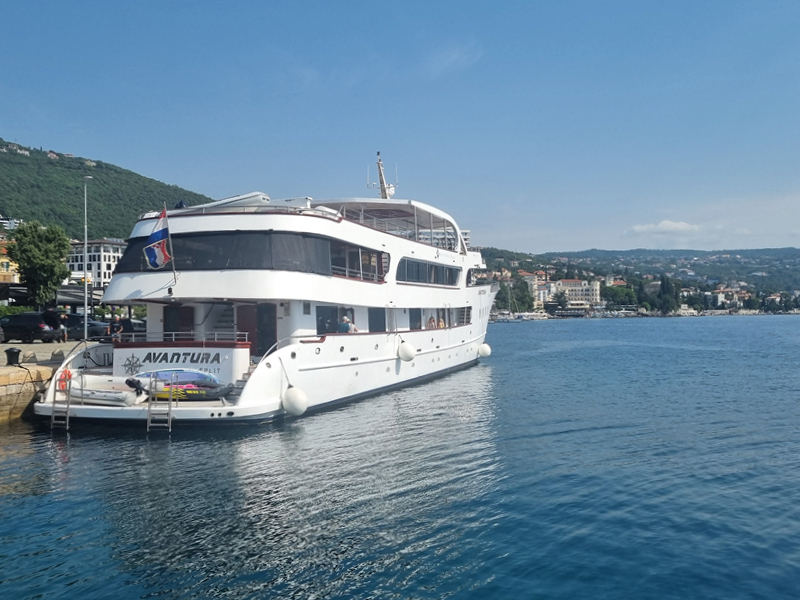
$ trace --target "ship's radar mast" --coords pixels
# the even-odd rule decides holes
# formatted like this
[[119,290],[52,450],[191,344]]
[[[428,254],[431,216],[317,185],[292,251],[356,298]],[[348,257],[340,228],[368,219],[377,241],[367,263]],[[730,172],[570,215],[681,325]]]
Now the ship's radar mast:
[[368,187],[375,188],[380,188],[381,199],[390,199],[394,194],[398,183],[392,184],[388,184],[386,181],[383,165],[380,156],[380,151],[377,154],[377,166],[379,178],[379,184],[369,183],[369,174],[368,177]]

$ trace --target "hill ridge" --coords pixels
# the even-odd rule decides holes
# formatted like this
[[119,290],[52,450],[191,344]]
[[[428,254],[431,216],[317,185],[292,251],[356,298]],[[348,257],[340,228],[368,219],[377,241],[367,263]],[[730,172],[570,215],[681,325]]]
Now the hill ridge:
[[138,217],[145,212],[158,209],[165,204],[169,208],[182,201],[190,205],[213,201],[209,197],[144,176],[104,161],[75,156],[71,154],[29,147],[0,138],[0,215],[27,221],[37,220],[46,225],[61,225],[71,238],[83,239],[83,192],[84,176],[92,176],[88,193],[88,233],[91,238],[108,237],[126,239]]

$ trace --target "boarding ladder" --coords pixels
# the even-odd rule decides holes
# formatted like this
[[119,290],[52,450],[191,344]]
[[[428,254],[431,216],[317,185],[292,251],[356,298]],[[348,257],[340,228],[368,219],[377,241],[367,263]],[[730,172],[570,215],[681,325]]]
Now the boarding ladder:
[[[53,392],[52,408],[51,413],[51,430],[57,427],[63,427],[67,432],[69,429],[69,423],[70,411],[72,379],[65,379],[61,378],[56,383],[56,388]],[[57,397],[62,391],[65,395],[65,399],[63,403],[55,401]],[[63,391],[58,389],[62,381],[66,388]]]
[[148,393],[147,430],[148,433],[151,429],[166,429],[171,433],[172,414],[173,404],[178,402],[174,395],[174,391],[177,380],[177,376],[174,372],[171,377],[168,395],[166,401],[157,399],[158,385],[158,379],[151,376]]

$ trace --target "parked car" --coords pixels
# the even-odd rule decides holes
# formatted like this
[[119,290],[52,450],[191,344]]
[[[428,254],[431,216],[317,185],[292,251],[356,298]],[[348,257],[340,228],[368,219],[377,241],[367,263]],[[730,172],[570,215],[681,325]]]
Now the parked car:
[[44,342],[52,342],[59,338],[59,334],[58,330],[53,328],[43,320],[41,312],[25,312],[6,316],[0,319],[0,328],[2,328],[2,340],[4,343],[10,340],[18,339],[25,343],[31,343],[35,340],[41,340]]
[[[83,315],[73,314],[67,314],[67,332],[68,340],[79,340],[83,339],[84,333],[84,319]],[[87,326],[88,338],[100,338],[105,336],[108,324],[94,320],[90,316]]]

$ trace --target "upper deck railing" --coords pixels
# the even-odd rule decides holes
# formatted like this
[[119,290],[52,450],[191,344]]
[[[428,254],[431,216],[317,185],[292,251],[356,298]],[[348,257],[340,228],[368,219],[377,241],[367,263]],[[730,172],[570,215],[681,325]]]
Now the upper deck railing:
[[447,230],[441,230],[421,229],[412,221],[404,219],[382,219],[359,209],[349,209],[344,205],[340,212],[343,218],[349,221],[357,223],[373,229],[432,246],[456,252],[458,251],[458,243],[455,231]]
[[153,343],[198,342],[249,342],[249,332],[199,332],[191,331],[189,332],[145,332],[123,333],[120,338],[121,342]]
[[[439,228],[439,224],[448,223],[437,216],[435,226],[431,216],[426,213],[410,214],[390,219],[378,217],[360,208],[352,207],[343,204],[337,209],[320,204],[316,206],[281,205],[277,204],[263,205],[237,205],[200,206],[187,208],[174,215],[175,217],[214,214],[302,214],[335,220],[344,219],[376,230],[435,247],[456,252],[460,250],[457,232],[452,226]],[[151,217],[150,213],[139,218]],[[155,212],[151,216],[155,218]]]

